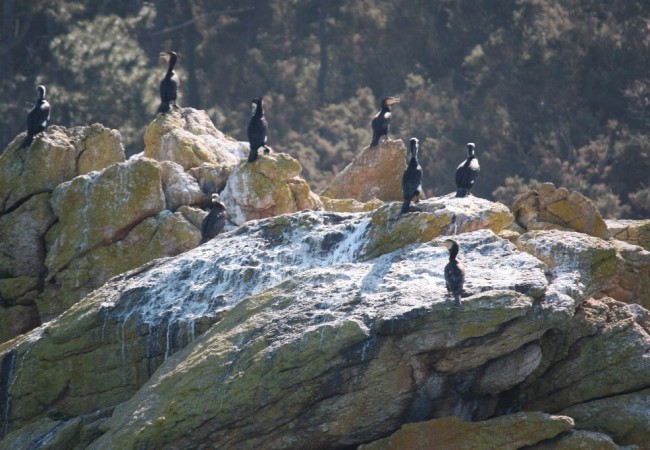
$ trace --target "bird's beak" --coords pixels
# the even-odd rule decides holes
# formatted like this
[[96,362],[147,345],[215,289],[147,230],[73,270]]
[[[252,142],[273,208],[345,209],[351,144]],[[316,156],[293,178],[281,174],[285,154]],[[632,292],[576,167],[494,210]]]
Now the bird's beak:
[[389,106],[398,103],[400,103],[400,98],[397,98],[391,97],[388,101]]

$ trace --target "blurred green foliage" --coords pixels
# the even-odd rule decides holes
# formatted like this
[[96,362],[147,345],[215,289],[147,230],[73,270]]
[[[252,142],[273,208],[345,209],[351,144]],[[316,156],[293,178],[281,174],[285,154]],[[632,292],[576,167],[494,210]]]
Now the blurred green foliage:
[[[47,84],[53,109],[52,123],[70,126],[99,122],[122,131],[129,153],[141,151],[143,130],[156,112],[158,83],[165,69],[158,61],[158,52],[171,49],[179,52],[180,105],[206,109],[219,129],[244,141],[251,97],[264,95],[269,127],[269,143],[277,151],[286,151],[299,159],[312,186],[318,192],[370,141],[370,122],[382,97],[395,94],[403,99],[394,109],[391,137],[406,140],[415,135],[421,142],[421,162],[425,172],[424,187],[428,196],[452,192],[455,166],[465,158],[465,143],[475,141],[482,170],[474,194],[510,204],[516,195],[546,180],[582,192],[593,200],[606,217],[650,218],[650,51],[650,2],[627,0],[395,0],[387,3],[375,0],[158,0],[151,2],[120,0],[88,2],[72,1],[4,0],[2,23],[3,82],[0,86],[0,135],[2,148],[24,128],[24,118],[35,97],[35,84]],[[322,69],[320,55],[326,47],[328,65]]]

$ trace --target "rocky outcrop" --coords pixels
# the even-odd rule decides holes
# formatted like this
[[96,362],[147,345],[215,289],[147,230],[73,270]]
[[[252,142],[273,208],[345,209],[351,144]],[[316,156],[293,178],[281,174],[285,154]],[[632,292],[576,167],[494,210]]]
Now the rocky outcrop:
[[418,204],[419,212],[400,215],[400,203],[393,203],[378,209],[372,215],[372,228],[363,252],[367,257],[375,257],[412,243],[427,241],[441,234],[454,234],[486,229],[498,233],[512,223],[513,216],[505,205],[491,202],[475,197],[457,198],[452,193],[447,196],[429,199]]
[[632,245],[616,239],[611,239],[610,242],[616,251],[618,262],[618,269],[607,285],[598,296],[608,296],[627,303],[638,303],[646,308],[650,308],[650,252],[642,247],[636,245]]
[[22,138],[15,139],[0,157],[0,342],[38,326],[41,320],[37,305],[37,299],[43,288],[43,280],[47,270],[45,262],[47,247],[45,235],[58,219],[50,205],[51,195],[57,186],[76,177],[124,160],[124,151],[119,133],[97,124],[86,127],[66,128],[54,126],[36,137],[30,148],[18,149]]
[[[460,448],[482,438],[500,448],[585,443],[612,447],[618,444],[571,419],[570,408],[633,393],[642,395],[650,386],[650,371],[645,356],[650,348],[648,311],[607,298],[590,299],[616,271],[618,260],[613,244],[574,231],[540,230],[523,234],[515,244],[494,234],[513,220],[501,206],[472,197],[460,200],[450,196],[421,202],[422,211],[395,217],[397,203],[366,213],[303,212],[250,222],[178,257],[157,260],[114,279],[57,318],[1,348],[0,429],[6,430],[6,446],[48,438],[63,446],[81,442],[81,448],[195,448],[208,445],[226,448],[335,448],[362,445],[377,449],[415,442],[435,431],[438,440]],[[455,235],[467,273],[462,307],[458,308],[446,293],[442,271],[449,255],[441,244],[448,235]],[[395,229],[399,221],[411,221],[412,236],[403,239]],[[630,442],[639,444],[648,435],[638,426]],[[437,228],[429,224],[429,215],[445,223]]]
[[539,188],[531,190],[516,199],[512,208],[517,223],[528,231],[543,229],[573,230],[604,239],[608,238],[608,231],[607,226],[594,204],[580,193],[575,191],[570,192],[565,188],[557,188],[551,183],[544,183]]
[[234,168],[248,152],[248,147],[247,143],[234,140],[216,129],[205,111],[196,110],[192,108],[173,109],[170,113],[157,115],[147,128],[144,137],[145,145],[144,156],[159,161],[173,161],[187,170],[207,163],[213,166]]
[[[187,108],[156,116],[147,129],[145,140],[145,152],[125,161],[119,132],[98,125],[68,129],[54,126],[38,137],[30,148],[18,151],[19,139],[10,145],[0,160],[0,232],[0,284],[4,283],[0,295],[0,342],[33,328],[44,321],[52,319],[112,277],[159,257],[175,255],[195,247],[200,240],[200,229],[212,193],[222,191],[247,150],[247,144],[230,138],[216,129],[205,112]],[[239,222],[308,209],[322,209],[320,201],[299,176],[300,164],[286,155],[274,154],[260,158],[260,163],[239,167],[226,194]]]
[[602,431],[614,438],[616,442],[626,445],[643,443],[648,444],[647,438],[650,434],[650,423],[648,416],[650,409],[650,388],[639,392],[595,400],[577,405],[566,409],[565,412],[573,417],[579,427],[585,429]]
[[19,149],[20,139],[15,139],[0,157],[0,214],[5,214],[14,209],[33,195],[52,191],[60,184],[73,178],[124,160],[124,150],[119,132],[95,124],[88,127],[77,127],[68,129],[57,126],[48,127],[47,131],[37,136],[31,146],[25,149]]
[[304,210],[317,210],[322,209],[322,204],[318,196],[311,191],[306,181],[299,177],[302,168],[297,160],[284,153],[261,154],[254,163],[242,163],[232,172],[221,195],[222,200],[233,222],[238,225],[250,220],[256,220]]
[[644,220],[605,220],[610,236],[615,239],[623,241],[636,246],[641,246],[646,250],[650,251],[650,219]]
[[402,140],[389,140],[381,141],[377,147],[365,147],[344,170],[337,175],[321,195],[333,199],[345,199],[350,198],[364,203],[376,199],[384,201],[397,201],[402,200],[402,191],[401,182],[403,173],[406,167],[407,159],[407,150]]

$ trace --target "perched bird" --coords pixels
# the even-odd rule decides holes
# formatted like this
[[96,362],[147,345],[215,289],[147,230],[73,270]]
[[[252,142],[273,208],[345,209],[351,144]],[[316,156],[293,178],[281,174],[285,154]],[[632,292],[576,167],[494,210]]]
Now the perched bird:
[[37,87],[38,96],[34,106],[27,116],[27,135],[19,148],[24,148],[30,146],[35,135],[45,130],[48,124],[50,116],[50,104],[45,100],[46,88],[42,84]]
[[382,99],[381,105],[381,109],[375,116],[372,121],[372,125],[373,135],[370,147],[376,147],[382,137],[387,137],[391,116],[391,106],[400,102],[400,98],[390,97]]
[[250,148],[250,152],[248,158],[248,162],[252,162],[256,160],[258,155],[258,150],[260,147],[264,147],[264,152],[268,154],[268,147],[266,146],[267,138],[267,123],[264,114],[262,97],[257,97],[252,100],[252,111],[247,130],[248,137]]
[[453,295],[457,306],[461,306],[461,295],[465,279],[465,273],[463,265],[456,259],[459,251],[459,247],[456,241],[449,239],[444,242],[445,247],[449,250],[449,260],[444,269],[444,275],[446,287],[449,294]]
[[402,183],[404,201],[402,207],[400,214],[403,214],[409,211],[410,204],[413,199],[417,203],[419,199],[419,196],[422,191],[421,183],[422,179],[422,169],[417,159],[417,155],[419,148],[419,142],[417,138],[414,137],[410,139],[410,160],[406,169],[403,174]]
[[201,240],[199,244],[203,244],[216,236],[223,231],[227,220],[229,216],[224,204],[220,200],[218,193],[213,193],[211,199],[212,208],[202,222],[201,229]]
[[160,96],[161,102],[157,112],[164,113],[170,111],[170,102],[175,107],[177,107],[176,103],[178,90],[180,85],[178,75],[175,73],[174,68],[177,61],[177,54],[172,51],[160,53],[160,57],[168,59],[168,69],[160,83]]
[[475,154],[475,143],[468,143],[467,146],[468,155],[467,159],[458,166],[456,170],[455,178],[457,190],[456,197],[466,197],[469,193],[478,176],[480,170],[480,166]]

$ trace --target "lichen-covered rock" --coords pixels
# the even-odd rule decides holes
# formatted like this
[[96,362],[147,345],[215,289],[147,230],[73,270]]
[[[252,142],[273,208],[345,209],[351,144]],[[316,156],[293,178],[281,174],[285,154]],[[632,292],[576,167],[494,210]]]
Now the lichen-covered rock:
[[612,238],[626,242],[633,245],[637,245],[642,247],[646,250],[650,250],[650,219],[644,220],[605,220],[609,233]]
[[489,229],[496,233],[507,227],[513,221],[513,217],[506,206],[472,196],[463,198],[457,198],[452,194],[441,197],[433,198],[418,203],[418,207],[421,211],[399,215],[400,206],[396,203],[379,208],[372,215],[372,228],[363,253],[369,257],[375,257],[411,243],[426,242],[441,234],[453,234],[464,233],[482,229]]
[[162,189],[162,171],[158,162],[145,158],[141,158],[114,165],[100,172],[93,172],[62,184],[54,191],[50,203],[59,222],[47,234],[48,245],[46,263],[49,273],[47,278],[51,279],[74,259],[79,257],[98,247],[120,240],[135,226],[145,219],[165,209],[165,199]]
[[53,191],[58,185],[79,175],[98,170],[125,159],[124,150],[119,132],[106,128],[98,123],[87,127],[66,128],[58,126],[49,127],[44,133],[38,135],[30,147],[19,150],[20,140],[16,138],[0,157],[0,214],[13,208],[19,203],[36,194]]
[[405,424],[398,431],[386,438],[359,447],[359,450],[428,450],[432,449],[441,450],[472,450],[487,449],[516,450],[556,436],[561,433],[571,430],[574,423],[571,417],[545,414],[538,412],[530,412],[507,415],[480,422],[466,422],[456,417],[447,417],[424,422]]
[[613,437],[615,441],[621,444],[636,444],[641,443],[650,444],[650,388],[638,392],[599,399],[573,406],[563,410],[561,414],[567,414],[575,419],[576,427],[581,429],[602,431]]
[[40,281],[39,277],[20,276],[22,277],[8,278],[0,279],[0,305],[30,305],[34,304],[34,300],[38,292]]
[[401,183],[403,173],[406,167],[407,150],[402,140],[382,140],[377,147],[365,147],[343,171],[338,174],[320,195],[334,199],[347,199],[351,198],[364,203],[376,198],[383,201],[393,201],[402,200],[402,188]]
[[200,239],[200,229],[185,218],[181,211],[174,213],[167,210],[163,210],[158,213],[141,221],[130,230],[126,236],[114,242],[94,248],[70,261],[46,286],[44,293],[38,299],[39,311],[44,320],[48,320],[66,310],[79,300],[114,276],[140,266],[156,258],[176,255],[195,247]]
[[635,314],[629,309],[627,304],[604,298],[599,300],[590,299],[581,303],[566,332],[560,335],[550,335],[542,341],[541,347],[544,357],[536,372],[543,373],[543,377],[532,376],[521,388],[521,397],[527,410],[558,411],[571,406],[650,387],[650,360],[647,356],[650,349],[650,335],[637,321]]
[[11,278],[23,276],[41,276],[45,269],[45,245],[43,237],[49,228],[56,220],[49,204],[50,195],[46,193],[33,195],[24,203],[10,213],[0,215],[0,278]]
[[225,135],[214,127],[205,111],[187,108],[173,110],[166,114],[158,114],[147,128],[144,137],[145,145],[144,156],[161,161],[169,160],[181,165],[186,170],[199,166],[205,163],[235,167],[248,150],[247,143],[237,141]]
[[544,230],[548,229],[573,230],[604,239],[608,238],[608,228],[592,201],[575,191],[569,191],[564,187],[557,188],[551,183],[544,183],[539,188],[531,190],[516,199],[512,208],[517,224],[528,230]]
[[630,244],[616,239],[611,239],[610,242],[616,250],[618,262],[618,269],[608,284],[598,296],[607,296],[628,303],[638,303],[646,308],[650,308],[650,252],[639,246]]
[[209,203],[209,198],[201,189],[196,179],[192,176],[184,171],[181,166],[171,161],[162,161],[160,165],[162,169],[162,185],[166,203],[166,209],[173,212],[183,205],[192,206],[199,206],[206,207]]
[[322,204],[317,195],[310,191],[308,184],[299,175],[302,169],[298,161],[284,153],[261,154],[254,163],[241,163],[231,174],[226,185],[220,196],[233,222],[238,225],[250,220],[256,220],[303,210],[317,210],[322,209]]
[[530,253],[546,263],[554,272],[556,279],[564,281],[556,283],[561,288],[563,293],[568,295],[577,301],[595,294],[609,284],[612,277],[617,272],[619,265],[614,246],[609,242],[581,233],[572,231],[544,230],[527,232],[521,236],[518,241],[519,248]]
[[367,202],[363,203],[353,199],[338,199],[321,196],[320,197],[324,210],[328,211],[344,213],[357,212],[366,212],[375,210],[384,205],[383,201],[377,199],[373,199]]

